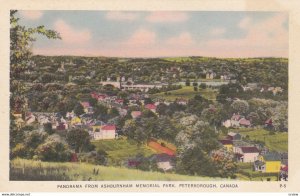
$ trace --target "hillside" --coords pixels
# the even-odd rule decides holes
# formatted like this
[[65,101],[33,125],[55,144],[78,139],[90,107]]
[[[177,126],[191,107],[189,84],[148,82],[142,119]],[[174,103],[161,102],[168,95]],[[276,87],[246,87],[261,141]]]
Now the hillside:
[[181,180],[188,181],[199,181],[216,180],[220,180],[220,178],[199,177],[174,174],[167,174],[156,172],[149,172],[132,169],[112,167],[98,166],[90,164],[82,163],[65,163],[43,162],[30,160],[20,159],[15,159],[10,162],[10,180],[21,180],[44,181],[83,181],[87,180],[98,181],[106,180],[104,181],[137,180],[181,181]]

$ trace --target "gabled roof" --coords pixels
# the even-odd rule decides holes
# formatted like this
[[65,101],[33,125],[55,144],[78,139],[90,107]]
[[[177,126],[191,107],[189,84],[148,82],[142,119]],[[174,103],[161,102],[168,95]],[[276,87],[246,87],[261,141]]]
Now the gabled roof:
[[132,111],[131,114],[133,117],[137,117],[141,115],[142,114],[141,111]]
[[150,109],[148,110],[155,109],[156,109],[156,106],[153,104],[148,104],[144,106],[146,107],[144,108]]
[[243,153],[259,153],[259,149],[258,151],[257,147],[240,147]]
[[248,120],[244,118],[241,118],[239,121],[240,125],[244,125],[249,126],[251,125],[251,122]]
[[265,165],[265,163],[261,161],[257,160],[253,163],[257,166],[261,166]]
[[81,105],[85,108],[90,107],[90,103],[88,102],[81,102]]
[[232,145],[233,144],[232,140],[219,140],[219,142],[223,145],[230,145],[231,144]]
[[281,157],[279,153],[275,152],[269,152],[263,155],[265,161],[281,161]]
[[105,125],[100,129],[102,130],[111,131],[116,130],[116,126],[114,125]]

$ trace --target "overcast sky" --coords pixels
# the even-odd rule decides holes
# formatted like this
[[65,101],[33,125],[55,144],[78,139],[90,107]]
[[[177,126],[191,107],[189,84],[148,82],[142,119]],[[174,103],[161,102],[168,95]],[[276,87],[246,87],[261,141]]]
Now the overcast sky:
[[280,12],[209,12],[198,11],[192,12],[172,12],[168,11],[162,12],[157,11],[153,12],[103,11],[21,11],[17,14],[20,18],[20,23],[28,27],[34,27],[39,25],[43,25],[60,33],[62,40],[49,40],[38,36],[33,48],[34,54],[53,55],[72,55],[95,56],[142,57],[185,56],[241,57],[288,57],[288,14]]

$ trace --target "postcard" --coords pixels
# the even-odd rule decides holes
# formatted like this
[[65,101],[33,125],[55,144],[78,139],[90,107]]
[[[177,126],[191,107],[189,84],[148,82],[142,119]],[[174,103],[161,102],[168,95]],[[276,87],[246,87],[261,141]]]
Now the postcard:
[[299,90],[298,66],[299,16],[296,1],[226,1],[192,1],[188,2],[178,1],[151,2],[147,1],[91,1],[81,2],[33,1],[29,3],[16,0],[6,3],[1,10],[1,137],[0,192],[104,192],[108,191],[125,192],[129,191],[212,192],[299,192],[299,136],[297,119]]

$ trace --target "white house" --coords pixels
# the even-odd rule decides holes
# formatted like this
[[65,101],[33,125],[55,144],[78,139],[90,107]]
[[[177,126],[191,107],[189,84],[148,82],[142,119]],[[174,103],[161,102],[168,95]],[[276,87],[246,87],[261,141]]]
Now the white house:
[[163,170],[163,171],[167,171],[173,169],[174,167],[174,156],[171,156],[167,154],[158,154],[153,158],[155,158],[157,165],[157,167]]
[[259,151],[257,148],[258,147],[251,146],[253,147],[241,147],[237,148],[236,156],[238,161],[243,162],[255,162],[257,159],[258,161]]
[[95,131],[93,135],[94,140],[98,140],[111,139],[115,139],[116,135],[116,126],[114,125],[105,125],[101,127],[99,131]]

